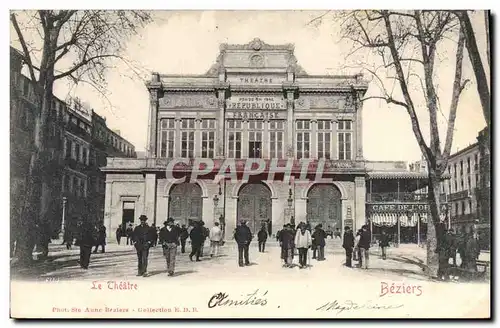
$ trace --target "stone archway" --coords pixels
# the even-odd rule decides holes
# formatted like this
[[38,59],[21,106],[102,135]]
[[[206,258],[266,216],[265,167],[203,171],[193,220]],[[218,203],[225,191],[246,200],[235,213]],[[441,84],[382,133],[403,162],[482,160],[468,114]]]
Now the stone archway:
[[202,194],[202,189],[197,183],[182,183],[180,184],[175,184],[170,188],[169,195],[169,200],[168,217],[172,217],[177,222],[188,225],[189,221],[198,221],[202,220],[203,207]]
[[315,184],[308,190],[307,197],[307,219],[311,224],[312,229],[318,224],[322,224],[324,230],[328,230],[335,231],[336,228],[342,229],[342,195],[340,190],[333,184]]
[[247,183],[239,190],[237,202],[237,216],[238,220],[246,220],[249,227],[252,233],[256,234],[263,223],[267,226],[268,233],[272,235],[272,202],[271,198],[272,194],[270,189],[264,183]]

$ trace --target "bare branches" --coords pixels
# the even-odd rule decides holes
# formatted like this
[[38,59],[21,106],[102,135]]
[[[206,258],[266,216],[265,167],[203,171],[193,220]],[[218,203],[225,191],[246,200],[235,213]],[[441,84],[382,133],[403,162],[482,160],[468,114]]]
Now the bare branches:
[[15,13],[11,13],[11,21],[21,44],[21,46],[23,50],[24,59],[28,67],[29,73],[32,80],[32,81],[36,81],[36,77],[34,71],[33,63],[31,59],[30,53],[28,49],[26,41],[17,21]]
[[306,22],[306,26],[308,25],[312,25],[314,23],[319,23],[317,22],[321,23],[323,17],[330,13],[332,11],[330,10],[327,11],[321,15],[314,18],[307,23]]
[[453,86],[452,101],[451,101],[449,117],[448,122],[448,127],[447,131],[445,144],[443,152],[443,156],[444,162],[442,166],[442,170],[444,170],[446,166],[451,150],[453,137],[453,133],[457,110],[459,98],[462,91],[469,80],[465,80],[462,84],[462,77],[463,55],[464,50],[465,38],[463,31],[460,28],[459,38],[456,56],[455,67],[455,76]]

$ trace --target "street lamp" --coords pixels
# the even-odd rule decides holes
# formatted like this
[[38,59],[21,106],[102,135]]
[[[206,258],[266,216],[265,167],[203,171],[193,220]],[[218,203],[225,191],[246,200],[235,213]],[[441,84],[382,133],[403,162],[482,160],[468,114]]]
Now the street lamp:
[[62,211],[62,215],[61,230],[62,236],[64,239],[65,222],[66,207],[67,201],[67,197],[63,197],[62,200],[62,206],[63,204]]
[[290,222],[293,226],[295,225],[294,218],[292,210],[293,202],[292,194],[292,190],[290,187],[289,191],[289,195],[287,200],[288,206],[288,211],[290,218]]

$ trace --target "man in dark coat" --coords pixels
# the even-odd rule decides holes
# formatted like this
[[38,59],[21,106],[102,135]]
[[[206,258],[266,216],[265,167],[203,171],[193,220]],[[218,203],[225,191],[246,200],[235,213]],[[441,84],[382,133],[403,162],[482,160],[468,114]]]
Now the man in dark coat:
[[205,240],[203,227],[200,222],[194,222],[194,226],[189,235],[191,240],[192,251],[189,256],[190,260],[193,261],[193,256],[197,255],[196,256],[196,261],[200,261],[201,251],[202,244],[203,244]]
[[150,226],[145,222],[149,219],[145,215],[141,215],[139,219],[141,223],[134,230],[132,234],[132,240],[137,253],[138,259],[138,272],[137,276],[142,276],[146,277],[148,275],[147,272],[149,250],[153,241]]
[[352,262],[353,248],[355,244],[355,239],[352,231],[350,227],[346,226],[343,238],[343,243],[342,247],[345,249],[346,255],[346,261],[345,265],[348,267],[352,267]]
[[185,249],[186,241],[189,236],[187,229],[185,225],[181,225],[183,226],[180,229],[180,239],[181,249],[181,253],[185,253]]
[[262,226],[258,233],[258,240],[259,252],[264,252],[265,250],[265,244],[267,240],[268,236],[267,230],[265,225],[262,225]]
[[363,225],[358,246],[360,250],[362,260],[361,261],[361,267],[365,269],[368,269],[369,261],[369,250],[371,242],[371,239],[370,232],[367,225]]
[[[235,229],[234,238],[238,245],[238,262],[240,267],[243,267],[245,265],[250,265],[249,258],[249,246],[252,239],[252,234],[249,227],[246,225],[246,221],[243,220],[237,228]],[[242,261],[244,256],[244,262]]]
[[204,221],[202,221],[200,222],[203,233],[203,239],[201,243],[200,250],[200,256],[203,257],[204,255],[204,245],[206,240],[209,236],[210,232],[210,228],[209,230],[205,225]]
[[127,240],[126,239],[126,244],[129,245],[129,242],[132,246],[133,242],[132,238],[133,236],[133,232],[134,230],[132,224],[129,224],[127,228],[125,233]]
[[457,241],[453,229],[449,229],[446,237],[448,248],[448,258],[452,259],[453,266],[457,267],[456,266],[456,261],[457,245]]
[[80,246],[80,258],[79,263],[82,269],[88,269],[92,248],[95,243],[94,234],[94,227],[89,223],[79,222],[78,232],[78,236],[76,244]]
[[379,247],[381,248],[382,254],[382,259],[385,260],[386,260],[386,249],[389,245],[389,237],[386,232],[387,231],[383,230],[379,241]]
[[173,218],[169,218],[165,223],[164,221],[164,227],[160,229],[159,236],[159,241],[163,248],[163,253],[166,258],[167,270],[169,276],[173,276],[175,268],[175,264],[177,248],[179,244],[179,229],[174,226],[174,222]]
[[313,243],[318,251],[318,256],[317,260],[319,261],[323,261],[325,260],[324,253],[324,249],[326,244],[325,240],[327,236],[326,237],[326,233],[322,228],[322,224],[320,224],[315,227],[315,230],[312,235],[313,241]]
[[117,244],[120,245],[122,234],[122,225],[119,225],[115,233],[116,235]]
[[285,267],[291,268],[293,263],[294,247],[294,241],[295,235],[292,227],[290,224],[286,224],[281,231],[279,237],[279,241],[281,248],[281,257],[284,262]]
[[158,232],[157,228],[154,223],[151,226],[152,246],[155,248],[158,242]]
[[98,236],[95,247],[94,252],[95,253],[97,253],[98,247],[101,246],[102,248],[102,253],[105,253],[106,237],[106,227],[102,224],[100,224],[98,228]]

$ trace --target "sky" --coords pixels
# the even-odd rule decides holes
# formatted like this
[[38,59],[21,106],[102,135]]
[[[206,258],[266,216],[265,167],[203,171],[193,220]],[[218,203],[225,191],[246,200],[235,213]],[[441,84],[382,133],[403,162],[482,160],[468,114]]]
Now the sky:
[[[154,15],[155,21],[147,26],[129,41],[125,56],[140,66],[142,72],[157,72],[165,74],[204,74],[216,60],[220,43],[244,44],[257,37],[269,44],[294,43],[297,62],[310,74],[339,74],[364,72],[366,79],[371,79],[368,73],[361,70],[366,61],[371,61],[372,57],[362,53],[354,58],[345,56],[352,46],[339,38],[339,27],[331,14],[327,14],[320,23],[308,23],[326,11],[156,11]],[[106,118],[108,126],[115,130],[135,145],[137,151],[144,150],[147,137],[149,102],[145,81],[134,74],[124,65],[119,64],[106,75],[109,91],[107,99],[85,84],[69,89],[67,83],[57,83],[54,94],[64,99],[70,91],[92,106],[95,111]],[[389,106],[382,100],[372,99],[363,103],[363,138],[364,156],[367,160],[384,161],[400,160],[411,161],[420,159],[421,155],[411,128],[409,117],[403,107]],[[477,134],[485,125],[469,60],[464,56],[464,77],[472,81],[462,94],[457,115],[452,152],[463,148],[476,141]],[[440,121],[441,138],[443,142],[454,71],[445,51],[441,55],[438,77],[441,108]],[[480,50],[484,49],[484,28],[482,15],[475,15],[474,20]],[[417,109],[424,134],[428,138],[428,118],[422,100]],[[375,83],[370,83],[367,95],[376,94],[378,89]]]

